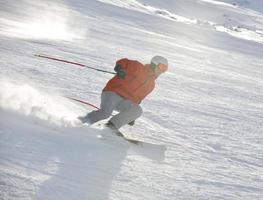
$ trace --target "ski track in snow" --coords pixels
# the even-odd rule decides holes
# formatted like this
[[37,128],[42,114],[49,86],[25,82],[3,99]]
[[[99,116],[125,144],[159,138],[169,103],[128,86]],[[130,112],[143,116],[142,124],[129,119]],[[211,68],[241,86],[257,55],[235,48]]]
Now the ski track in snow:
[[[241,24],[237,24],[234,26],[229,26],[227,20],[225,23],[221,24],[216,23],[216,22],[201,20],[197,18],[187,18],[183,16],[177,15],[167,10],[153,7],[145,4],[140,3],[139,1],[133,0],[127,0],[123,1],[115,0],[97,0],[104,3],[105,3],[114,5],[120,7],[141,12],[152,15],[161,17],[170,20],[191,25],[195,25],[193,24],[204,26],[208,26],[212,28],[217,31],[223,32],[235,37],[246,40],[249,40],[261,43],[263,43],[263,36],[259,30],[251,30],[248,26]],[[241,13],[249,17],[248,13],[252,15],[252,16],[256,15],[256,17],[263,19],[262,13],[255,13],[254,11],[245,9],[231,4],[218,1],[210,0],[202,0],[198,2],[208,3],[213,5],[226,7],[230,8],[234,12]],[[263,27],[261,25],[260,29],[261,31]]]
[[[77,0],[51,1],[11,0],[3,3],[0,9],[0,178],[0,199],[36,199],[40,200],[53,199],[133,200],[148,199],[156,200],[185,199],[263,199],[263,145],[262,141],[263,113],[263,78],[262,13],[254,11],[248,7],[233,5],[228,1],[176,1],[176,4],[169,4],[163,1],[108,0],[92,1]],[[34,57],[36,53],[45,54],[86,64],[92,67],[112,71],[116,60],[123,57],[140,60],[146,64],[154,54],[166,55],[170,63],[169,71],[157,80],[156,89],[142,104],[145,113],[136,123],[134,127],[124,127],[123,132],[129,137],[168,146],[164,160],[159,160],[149,152],[143,152],[120,141],[113,142],[97,138],[99,134],[108,133],[98,126],[80,126],[76,117],[93,109],[64,98],[66,96],[82,99],[99,106],[101,90],[111,75],[66,64]],[[183,15],[180,10],[186,11],[191,10]]]

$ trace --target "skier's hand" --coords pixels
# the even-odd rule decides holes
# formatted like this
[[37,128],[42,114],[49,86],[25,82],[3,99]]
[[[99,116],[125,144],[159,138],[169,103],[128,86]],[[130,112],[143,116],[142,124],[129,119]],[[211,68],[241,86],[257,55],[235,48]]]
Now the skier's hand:
[[125,72],[122,68],[122,66],[117,64],[114,69],[114,71],[118,72],[117,73],[117,76],[122,79],[125,79],[126,73]]

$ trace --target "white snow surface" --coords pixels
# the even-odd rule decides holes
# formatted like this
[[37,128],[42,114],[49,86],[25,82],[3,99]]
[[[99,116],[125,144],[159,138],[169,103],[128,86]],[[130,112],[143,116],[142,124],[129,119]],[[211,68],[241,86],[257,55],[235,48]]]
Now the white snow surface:
[[[263,18],[263,3],[259,0],[125,0],[96,0],[92,1],[78,0],[11,0],[7,1],[1,0],[0,17],[0,200],[59,200],[87,199],[96,200],[136,200],[207,199],[252,200],[263,199]],[[121,129],[127,136],[149,142],[166,145],[165,159],[157,160],[154,152],[137,153],[135,148],[122,141],[111,141],[98,138],[99,134],[108,134],[100,123],[92,126],[81,126],[76,118],[91,111],[92,107],[71,100],[66,97],[81,99],[98,106],[100,102],[101,90],[112,75],[64,63],[37,57],[33,54],[42,54],[81,63],[112,72],[116,60],[125,57],[146,63],[156,54],[166,56],[169,61],[169,71],[158,78],[155,91],[142,102],[144,113],[133,127],[126,126]]]

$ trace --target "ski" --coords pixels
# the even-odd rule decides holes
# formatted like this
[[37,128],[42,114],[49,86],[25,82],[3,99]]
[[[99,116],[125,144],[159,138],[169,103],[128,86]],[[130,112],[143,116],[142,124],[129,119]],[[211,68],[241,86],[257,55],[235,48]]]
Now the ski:
[[126,137],[123,133],[112,133],[106,132],[108,133],[103,133],[98,136],[101,139],[106,141],[115,142],[127,142],[130,148],[129,147],[129,152],[132,154],[137,154],[151,159],[160,161],[164,160],[165,156],[165,153],[167,149],[165,145],[160,144],[156,144],[139,140]]

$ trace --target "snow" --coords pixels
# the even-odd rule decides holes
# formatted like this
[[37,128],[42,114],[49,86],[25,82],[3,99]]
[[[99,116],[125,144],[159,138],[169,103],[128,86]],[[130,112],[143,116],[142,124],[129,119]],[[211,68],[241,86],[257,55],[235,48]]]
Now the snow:
[[[39,1],[25,0],[18,1],[1,1],[0,14],[0,159],[0,199],[35,199],[39,200],[54,199],[109,199],[113,200],[124,199],[162,199],[263,199],[263,145],[262,141],[263,121],[263,38],[263,3],[257,0],[169,0],[165,1],[155,0],[100,0],[96,1],[72,0]],[[169,71],[157,79],[156,90],[141,103],[144,110],[143,116],[137,120],[135,126],[121,128],[128,137],[166,146],[165,159],[160,159],[156,153],[137,148],[119,140],[104,140],[97,135],[108,135],[103,125],[81,126],[76,118],[94,109],[73,101],[66,97],[77,98],[99,106],[101,90],[112,75],[72,65],[36,57],[33,54],[44,54],[102,69],[112,71],[116,60],[125,57],[147,63],[155,54],[165,55],[170,62]]]
[[121,145],[116,146],[99,140],[95,135],[86,133],[93,130],[81,128],[70,129],[58,127],[53,129],[44,125],[28,119],[13,113],[6,113],[1,111],[1,145],[1,199],[86,199],[87,197],[93,199],[107,199],[108,191],[110,187],[112,179],[119,169],[121,161],[125,158],[126,154],[125,148]]

